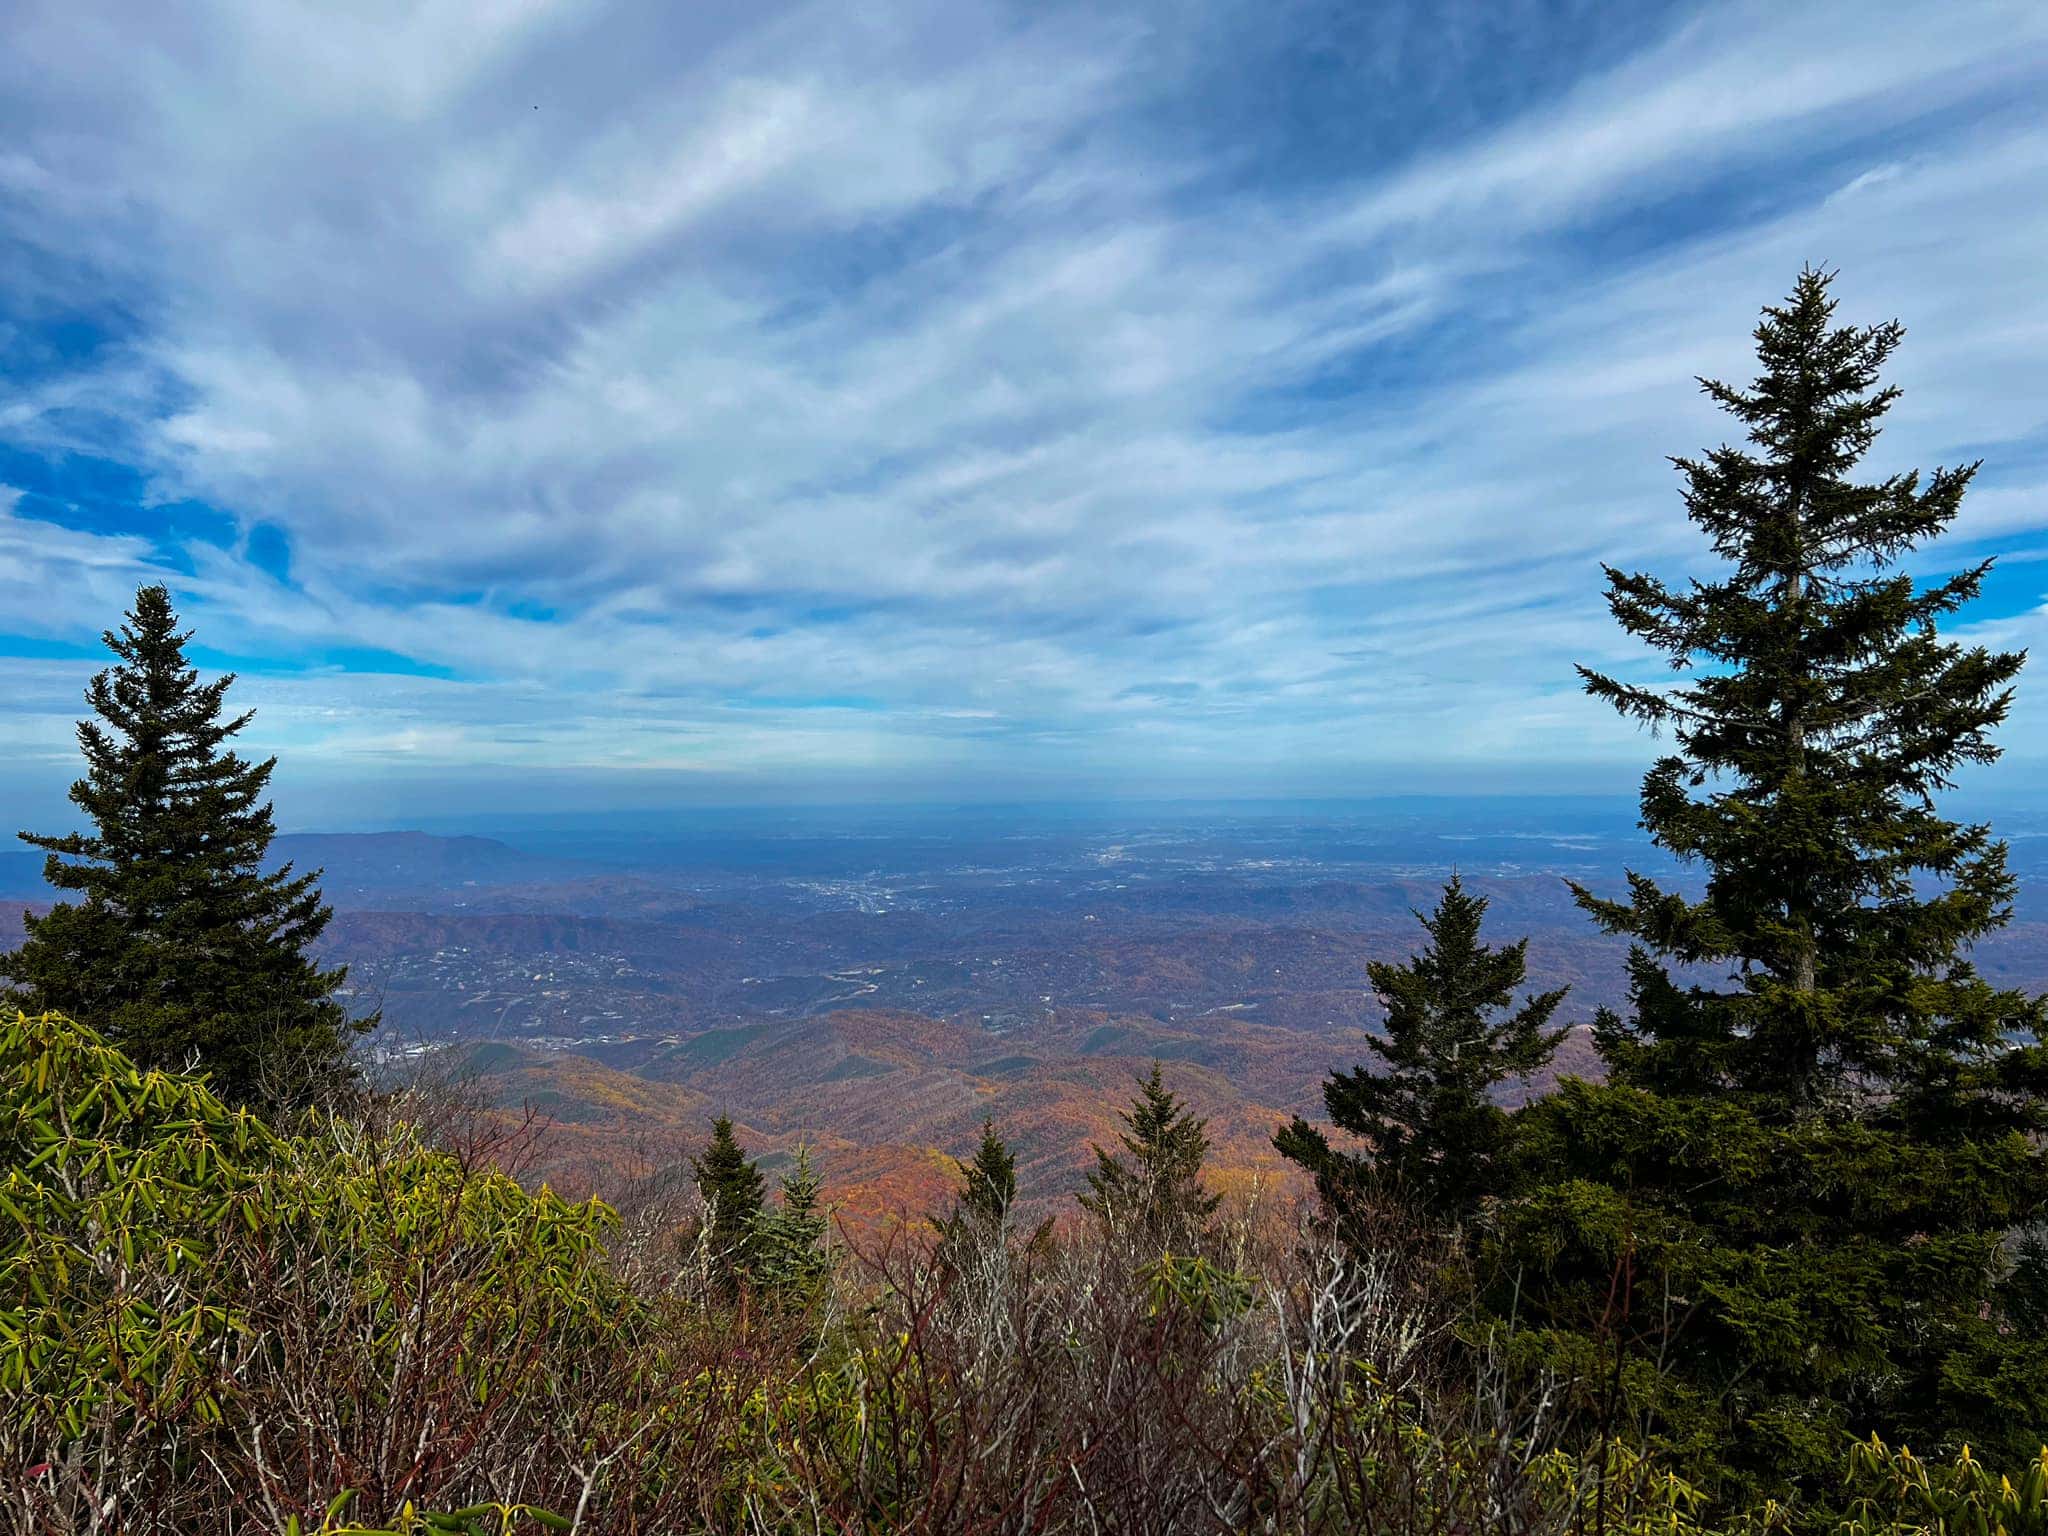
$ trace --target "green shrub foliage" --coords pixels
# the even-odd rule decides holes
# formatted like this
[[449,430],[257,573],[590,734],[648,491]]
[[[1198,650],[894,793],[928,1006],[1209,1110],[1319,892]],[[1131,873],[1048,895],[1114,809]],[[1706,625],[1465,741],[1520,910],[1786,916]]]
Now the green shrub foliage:
[[[90,1477],[94,1498],[121,1481],[192,1475],[224,1427],[277,1412],[279,1382],[314,1355],[331,1396],[316,1422],[268,1425],[273,1453],[287,1459],[403,1421],[410,1372],[430,1372],[441,1397],[472,1404],[521,1390],[536,1357],[619,1328],[633,1306],[603,1262],[613,1216],[604,1206],[527,1192],[509,1176],[427,1147],[403,1124],[375,1137],[338,1123],[286,1136],[217,1097],[204,1080],[141,1067],[85,1027],[54,1014],[0,1023],[0,1362],[8,1441],[28,1461]],[[324,1350],[313,1335],[340,1328]]]
[[2048,1536],[2048,1447],[2010,1474],[1987,1467],[1966,1444],[1944,1463],[1930,1464],[1903,1447],[1895,1451],[1875,1436],[1851,1449],[1847,1477],[1847,1512],[1839,1536],[2032,1536]]
[[[1541,1400],[1501,1397],[1499,1375],[1448,1376],[1443,1327],[1400,1257],[1295,1246],[1246,1269],[1155,1249],[1099,1227],[1032,1246],[962,1296],[958,1266],[890,1245],[868,1256],[857,1306],[800,1313],[675,1289],[607,1207],[528,1192],[484,1160],[427,1145],[407,1122],[318,1121],[284,1135],[189,1078],[140,1068],[86,1029],[50,1015],[0,1025],[0,1403],[0,1462],[13,1469],[7,1530],[99,1533],[231,1529],[335,1536],[608,1532],[982,1531],[1485,1531],[1554,1536],[1594,1529],[1645,1536],[1784,1530],[1793,1512],[1762,1504],[1711,1528],[1685,1467],[1613,1441],[1576,1455],[1560,1443]],[[1849,1536],[2043,1531],[2045,1452],[1998,1477],[1966,1453],[1933,1464],[1868,1445],[1837,1495]]]

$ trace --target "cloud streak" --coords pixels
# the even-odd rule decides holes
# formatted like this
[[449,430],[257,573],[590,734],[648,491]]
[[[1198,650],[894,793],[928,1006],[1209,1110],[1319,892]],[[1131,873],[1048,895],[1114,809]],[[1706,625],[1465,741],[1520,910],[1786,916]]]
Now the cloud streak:
[[[2025,548],[2048,521],[2039,258],[2048,224],[2048,136],[2025,106],[2048,82],[2048,17],[2032,5],[1727,7],[1664,14],[1625,55],[1573,69],[1546,8],[1526,6],[1497,58],[1466,54],[1465,100],[1442,134],[1387,144],[1401,11],[1317,84],[1284,49],[1241,60],[1235,144],[1187,128],[1249,15],[892,2],[717,19],[635,4],[425,5],[384,18],[229,3],[121,22],[76,5],[27,6],[0,57],[0,335],[21,360],[0,384],[0,476],[25,491],[0,522],[0,585],[19,635],[88,639],[140,571],[165,569],[212,645],[237,658],[293,759],[338,777],[406,763],[820,782],[1266,790],[1395,787],[1448,764],[1501,782],[1641,759],[1642,747],[1572,692],[1572,659],[1628,664],[1598,605],[1598,561],[1682,569],[1695,558],[1662,457],[1721,437],[1690,376],[1745,369],[1744,332],[1805,259],[1839,262],[1850,314],[1907,318],[1906,401],[1884,451],[1902,462],[1991,461],[1961,535],[1975,548]],[[1547,93],[1488,114],[1488,81],[1551,80]],[[1336,103],[1313,142],[1289,115],[1313,85]],[[24,737],[53,738],[42,691],[15,706]],[[1306,6],[1262,23],[1312,35]],[[2048,756],[2029,714],[2014,745]]]

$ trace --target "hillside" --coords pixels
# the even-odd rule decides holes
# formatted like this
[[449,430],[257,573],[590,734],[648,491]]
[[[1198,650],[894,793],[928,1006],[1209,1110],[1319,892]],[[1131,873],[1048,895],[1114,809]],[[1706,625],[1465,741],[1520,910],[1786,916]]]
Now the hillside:
[[[507,1113],[528,1102],[547,1120],[546,1171],[566,1188],[606,1190],[694,1153],[713,1114],[724,1108],[771,1161],[803,1138],[815,1145],[832,1197],[859,1214],[923,1208],[949,1197],[953,1165],[992,1114],[1018,1151],[1022,1195],[1035,1211],[1068,1209],[1094,1142],[1109,1142],[1133,1080],[1156,1058],[1211,1124],[1221,1165],[1238,1177],[1278,1171],[1271,1130],[1296,1112],[1316,1117],[1324,1074],[1367,1059],[1380,1008],[1363,981],[1367,961],[1408,954],[1417,936],[1414,915],[1456,863],[1491,900],[1490,932],[1530,938],[1530,987],[1572,985],[1562,1018],[1579,1021],[1624,998],[1621,946],[1594,933],[1571,899],[1566,876],[1611,888],[1614,870],[1646,859],[1625,817],[1538,803],[1450,824],[1403,809],[1322,824],[1182,821],[1088,824],[992,838],[974,824],[900,839],[707,828],[681,846],[650,837],[638,849],[554,838],[541,853],[483,836],[300,834],[277,838],[275,858],[318,868],[338,912],[321,948],[351,966],[351,1002],[385,1015],[374,1047],[399,1067],[446,1045],[479,1092]],[[1979,964],[2000,984],[2048,987],[2048,934],[2025,861],[2020,921],[1979,948]],[[1594,1065],[1582,1033],[1536,1086]],[[0,898],[0,937],[15,942],[25,901]]]
[[[615,1193],[637,1178],[683,1165],[700,1147],[711,1116],[730,1114],[743,1141],[772,1172],[799,1142],[812,1147],[830,1201],[856,1223],[919,1216],[949,1204],[959,1180],[954,1159],[970,1151],[988,1116],[1016,1154],[1021,1207],[1034,1216],[1070,1214],[1095,1144],[1113,1145],[1123,1126],[1116,1115],[1154,1059],[1166,1063],[1169,1083],[1209,1122],[1213,1185],[1234,1195],[1290,1202],[1306,1189],[1270,1145],[1273,1131],[1296,1113],[1321,1118],[1320,1082],[1330,1063],[1371,1059],[1368,1032],[1313,1033],[1241,1024],[1221,1033],[1098,1012],[1062,1012],[1024,1048],[969,1023],[898,1012],[856,1010],[715,1029],[680,1041],[595,1047],[587,1054],[540,1051],[503,1042],[454,1048],[433,1065],[507,1115],[530,1109],[546,1120],[536,1169],[566,1191]],[[1538,1090],[1565,1072],[1598,1072],[1583,1030],[1569,1039]]]

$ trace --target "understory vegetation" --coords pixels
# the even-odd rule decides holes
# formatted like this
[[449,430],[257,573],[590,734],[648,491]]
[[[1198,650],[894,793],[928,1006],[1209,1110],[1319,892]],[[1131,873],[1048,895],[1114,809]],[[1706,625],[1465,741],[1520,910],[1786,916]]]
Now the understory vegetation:
[[[1224,1217],[1191,1253],[1163,1252],[1117,1223],[1024,1235],[986,1205],[820,1266],[812,1279],[728,1287],[720,1278],[713,1214],[688,1180],[618,1208],[519,1186],[520,1128],[483,1132],[429,1098],[399,1097],[278,1127],[224,1104],[194,1077],[139,1068],[84,1027],[52,1014],[0,1026],[0,1144],[5,1153],[0,1449],[10,1531],[877,1531],[1705,1531],[1702,1492],[1616,1435],[1573,1422],[1562,1394],[1514,1375],[1464,1331],[1449,1248],[1391,1225],[1368,1247]],[[1994,1472],[1965,1452],[1933,1464],[1873,1442],[1842,1453],[1844,1480],[1824,1513],[1853,1531],[2048,1531],[2048,1457]],[[1788,1529],[1816,1512],[1767,1504],[1720,1518],[1719,1530]]]

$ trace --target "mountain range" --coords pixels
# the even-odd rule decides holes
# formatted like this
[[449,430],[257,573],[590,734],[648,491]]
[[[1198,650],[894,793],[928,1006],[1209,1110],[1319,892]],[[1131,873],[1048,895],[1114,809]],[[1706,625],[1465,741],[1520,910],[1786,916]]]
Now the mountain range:
[[[534,1167],[561,1188],[610,1192],[687,1161],[716,1113],[730,1114],[769,1170],[809,1143],[843,1212],[864,1223],[942,1206],[987,1116],[1015,1148],[1027,1207],[1060,1212],[1152,1060],[1211,1124],[1213,1178],[1237,1198],[1287,1198],[1293,1190],[1269,1137],[1292,1114],[1318,1115],[1324,1074],[1369,1060],[1380,1009],[1365,979],[1367,961],[1408,955],[1420,934],[1415,919],[1454,867],[1491,900],[1491,941],[1529,937],[1529,987],[1572,985],[1561,1019],[1580,1024],[1532,1092],[1564,1073],[1598,1070],[1584,1026],[1595,1008],[1624,1002],[1623,952],[1578,911],[1568,879],[1612,889],[1626,866],[1671,871],[1610,803],[1511,802],[1479,810],[1408,804],[1324,815],[1219,813],[1003,821],[992,816],[912,829],[780,820],[576,836],[529,829],[525,839],[418,831],[279,835],[273,859],[323,871],[322,888],[337,910],[322,951],[351,966],[351,1003],[384,1014],[372,1048],[382,1072],[449,1080],[502,1116],[530,1109],[545,1124]],[[2014,844],[2023,883],[2017,922],[1978,956],[1993,979],[2048,988],[2048,923],[2031,863],[2038,839]],[[0,853],[0,931],[13,938],[25,907],[48,900],[37,853]]]

